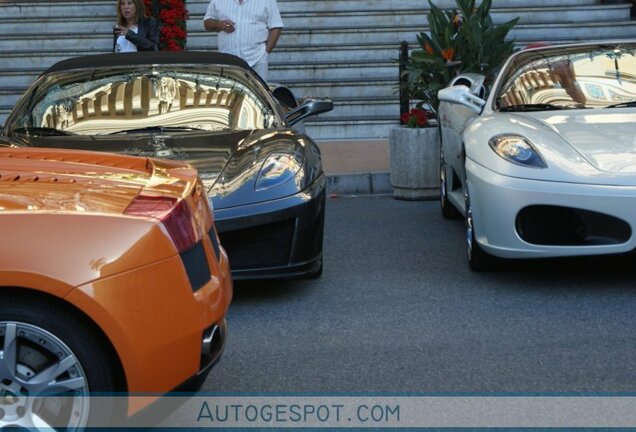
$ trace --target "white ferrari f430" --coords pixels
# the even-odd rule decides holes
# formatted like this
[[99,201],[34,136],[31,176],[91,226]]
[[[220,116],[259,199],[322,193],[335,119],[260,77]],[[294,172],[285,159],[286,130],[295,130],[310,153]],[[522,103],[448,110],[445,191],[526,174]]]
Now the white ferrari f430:
[[438,114],[441,136],[440,196],[443,215],[448,218],[464,216],[468,260],[473,271],[492,267],[493,258],[536,258],[624,253],[636,249],[636,60],[636,41],[605,42],[541,47],[515,52],[492,77],[470,74],[455,77],[450,86],[439,92],[440,106]]

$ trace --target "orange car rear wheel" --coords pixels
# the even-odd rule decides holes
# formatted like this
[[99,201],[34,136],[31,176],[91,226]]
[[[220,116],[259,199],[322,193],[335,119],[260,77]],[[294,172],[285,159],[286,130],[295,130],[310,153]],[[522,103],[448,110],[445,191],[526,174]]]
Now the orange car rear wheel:
[[0,302],[0,394],[5,402],[0,407],[0,426],[13,425],[30,429],[51,426],[65,426],[72,429],[88,424],[101,425],[116,414],[114,398],[99,398],[99,404],[95,404],[96,399],[86,398],[91,393],[100,392],[111,393],[117,390],[117,370],[110,352],[86,321],[51,298],[35,296],[4,298]]

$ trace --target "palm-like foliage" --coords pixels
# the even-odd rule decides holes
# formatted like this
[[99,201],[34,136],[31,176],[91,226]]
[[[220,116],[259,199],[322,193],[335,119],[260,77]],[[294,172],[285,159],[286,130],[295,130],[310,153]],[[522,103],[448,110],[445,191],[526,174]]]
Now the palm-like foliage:
[[404,85],[412,98],[421,101],[417,104],[421,106],[425,104],[436,110],[438,105],[437,92],[446,86],[455,75],[462,72],[471,72],[487,74],[504,61],[514,50],[514,42],[506,39],[509,32],[517,22],[519,17],[503,24],[494,25],[490,16],[491,0],[483,0],[477,8],[475,0],[455,0],[459,11],[455,10],[449,11],[441,9],[429,0],[430,10],[428,15],[429,33],[422,32],[417,35],[419,48],[413,51],[406,65],[404,73],[406,80]]

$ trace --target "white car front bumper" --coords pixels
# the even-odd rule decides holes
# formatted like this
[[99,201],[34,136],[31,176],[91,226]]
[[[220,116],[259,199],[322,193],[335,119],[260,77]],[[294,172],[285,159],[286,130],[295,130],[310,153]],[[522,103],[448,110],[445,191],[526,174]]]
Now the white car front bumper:
[[[481,247],[490,254],[504,258],[531,258],[609,254],[629,252],[636,248],[636,238],[633,233],[636,222],[636,186],[614,186],[541,181],[503,176],[467,158],[466,163],[467,181],[470,197],[476,238]],[[615,230],[614,225],[622,228],[623,234],[610,244],[597,244],[604,241],[589,242],[585,244],[565,245],[539,244],[523,240],[517,227],[519,212],[529,206],[555,206],[566,209],[580,209],[609,216],[605,218],[600,215],[601,230]],[[612,221],[613,216],[621,221]],[[556,227],[559,221],[553,221]]]

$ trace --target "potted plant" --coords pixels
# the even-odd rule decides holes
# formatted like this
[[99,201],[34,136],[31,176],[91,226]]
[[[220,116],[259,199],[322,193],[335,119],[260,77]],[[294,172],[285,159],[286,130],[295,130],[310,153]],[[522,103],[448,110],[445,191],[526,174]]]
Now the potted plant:
[[[402,119],[403,126],[391,130],[390,138],[391,158],[391,177],[395,198],[414,199],[424,199],[437,198],[439,182],[439,134],[436,126],[435,118],[439,103],[437,92],[448,85],[454,76],[460,73],[470,72],[488,75],[514,51],[514,42],[506,39],[509,32],[516,23],[518,18],[496,26],[490,16],[491,0],[483,0],[478,7],[475,0],[456,0],[457,10],[443,10],[429,0],[430,10],[428,15],[429,33],[420,32],[417,36],[419,46],[411,54],[404,67],[402,88],[406,90],[411,100],[417,101],[415,107],[429,112],[426,125],[417,125],[410,121],[406,122]],[[407,115],[415,117],[412,110]]]
[[391,171],[390,175],[394,198],[398,199],[417,200],[432,199],[437,197],[439,172],[434,169],[439,166],[438,160],[439,148],[438,130],[432,118],[434,114],[421,108],[414,108],[402,115],[403,127],[390,129],[390,153]]

